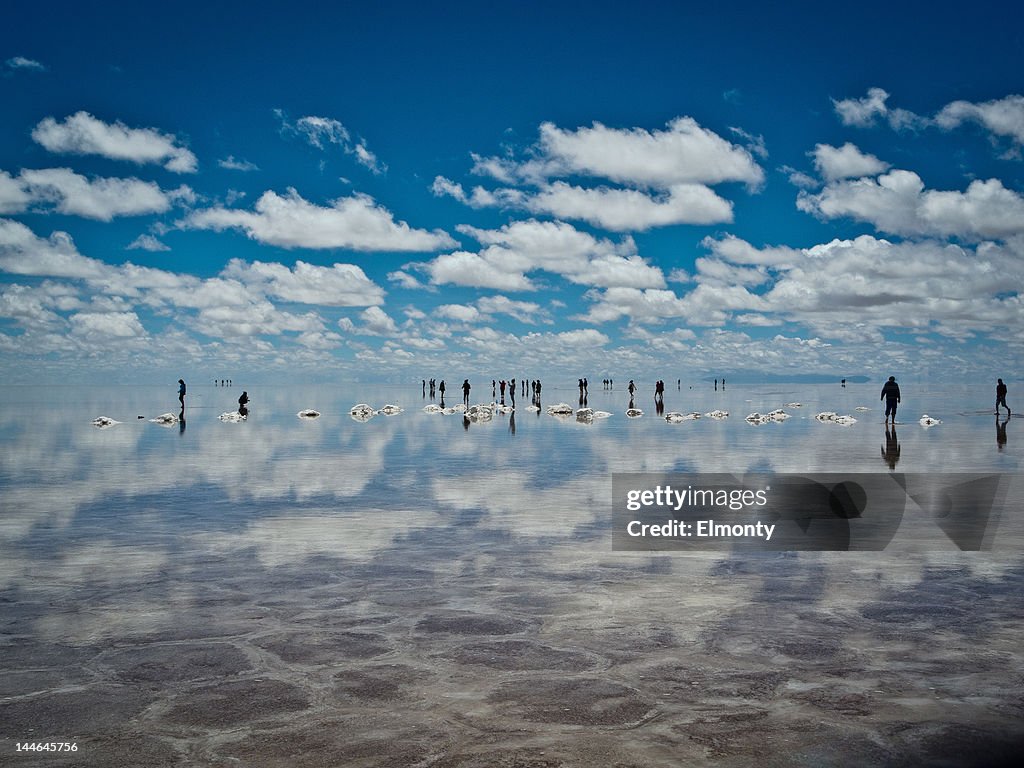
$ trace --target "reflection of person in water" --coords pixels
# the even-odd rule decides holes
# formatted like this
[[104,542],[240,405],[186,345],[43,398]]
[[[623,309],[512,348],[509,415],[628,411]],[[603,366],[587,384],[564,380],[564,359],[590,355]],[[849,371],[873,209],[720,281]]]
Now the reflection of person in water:
[[895,422],[897,407],[901,399],[900,389],[896,381],[894,376],[890,376],[881,391],[880,400],[886,400],[885,419],[891,419],[894,426]]
[[996,421],[996,431],[997,447],[999,451],[1002,451],[1007,442],[1006,426],[1007,426],[1009,420],[1009,416],[1001,422],[997,416]]
[[996,394],[996,399],[995,412],[998,417],[999,413],[999,408],[1001,404],[1007,410],[1007,418],[1012,414],[1006,403],[1007,388],[1002,379],[1000,377],[997,381]]
[[241,416],[246,417],[248,413],[247,405],[249,401],[247,391],[243,391],[242,395],[238,398],[238,412]]
[[900,457],[900,449],[895,428],[893,424],[891,431],[888,425],[886,425],[885,438],[885,446],[880,449],[882,457],[891,470],[895,470]]

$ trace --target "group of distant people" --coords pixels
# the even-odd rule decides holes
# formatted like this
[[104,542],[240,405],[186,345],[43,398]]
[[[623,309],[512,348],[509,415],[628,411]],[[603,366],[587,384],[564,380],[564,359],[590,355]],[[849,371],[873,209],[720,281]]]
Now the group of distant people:
[[[879,401],[885,401],[885,423],[895,426],[897,409],[901,401],[901,390],[894,376],[890,376],[882,388]],[[492,399],[500,391],[501,404],[505,404],[506,391],[510,393],[512,404],[514,408],[517,383],[515,378],[508,380],[492,381]],[[1008,390],[1006,385],[1000,377],[996,386],[995,416],[999,416],[1001,406],[1005,408],[1008,419],[1011,415],[1011,410],[1007,404],[1006,399]],[[439,393],[443,405],[446,386],[443,378],[438,385],[432,377],[429,381],[430,398],[434,398],[435,392]],[[538,379],[529,381],[533,403],[539,407],[542,387],[541,381]],[[665,385],[660,378],[655,385],[655,403],[663,404]],[[183,414],[187,389],[185,380],[178,379],[179,389],[178,396]],[[240,414],[244,416],[248,414],[248,393],[244,390],[238,401]],[[462,384],[464,404],[468,409],[471,387],[468,378]],[[581,401],[585,399],[588,391],[588,383],[586,378],[579,378],[578,383]],[[628,383],[631,407],[637,387],[632,379]],[[215,386],[231,386],[232,379],[214,379]],[[612,390],[613,383],[611,379],[603,379],[602,384],[605,389]],[[521,379],[522,395],[525,396],[527,384],[526,379]],[[423,379],[423,393],[426,397],[428,381]],[[714,379],[714,384],[716,392],[718,388],[718,379]],[[722,389],[725,390],[725,379],[722,378]],[[681,380],[677,380],[677,387],[681,389]],[[845,387],[845,378],[841,383]]]
[[[498,399],[502,405],[506,405],[506,397],[509,398],[514,408],[517,388],[521,391],[521,396],[526,396],[528,383],[525,378],[518,381],[513,378],[508,380],[498,380],[492,379],[492,399]],[[428,394],[431,399],[439,395],[442,407],[444,406],[444,397],[446,390],[446,385],[443,379],[438,383],[436,379],[422,379],[422,393],[425,399]],[[532,396],[532,402],[538,406],[542,387],[540,379],[529,381],[529,386]],[[471,385],[467,377],[462,384],[463,398],[464,404],[468,409],[471,389]]]

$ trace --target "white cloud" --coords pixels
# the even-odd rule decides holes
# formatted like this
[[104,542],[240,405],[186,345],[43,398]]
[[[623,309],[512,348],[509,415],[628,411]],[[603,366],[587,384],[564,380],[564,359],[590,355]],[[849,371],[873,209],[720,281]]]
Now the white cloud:
[[324,143],[339,145],[343,147],[348,146],[350,139],[349,133],[342,123],[334,119],[314,116],[306,116],[298,119],[293,128],[306,137],[308,142],[319,149],[324,149]]
[[903,235],[956,236],[971,240],[1007,237],[1024,231],[1024,198],[995,179],[972,181],[965,192],[926,190],[918,174],[903,170],[894,170],[875,179],[839,180],[828,184],[818,194],[800,193],[796,204],[799,209],[825,219],[848,217],[871,223],[881,231]]
[[[532,191],[508,187],[490,190],[477,186],[468,194],[461,184],[442,176],[436,177],[431,188],[436,196],[449,196],[474,208],[501,206],[564,219],[581,220],[611,231],[641,231],[671,224],[708,224],[732,221],[732,204],[711,190],[710,185],[738,180],[753,189],[763,184],[764,174],[751,153],[766,154],[763,140],[734,127],[733,132],[751,142],[752,151],[731,143],[686,116],[670,121],[666,130],[616,129],[599,124],[567,131],[549,123],[542,123],[538,143],[529,150],[529,158],[519,162],[513,156],[484,158],[474,154],[473,174],[489,176],[507,184],[526,184],[537,188]],[[580,176],[610,180],[621,187],[602,185],[591,187],[551,179]]]
[[1007,245],[984,243],[973,250],[933,240],[897,243],[865,235],[852,240],[836,240],[806,249],[757,249],[733,238],[726,248],[716,248],[715,241],[704,241],[721,258],[731,260],[734,265],[768,265],[771,285],[741,321],[750,325],[770,325],[785,321],[801,323],[828,338],[849,341],[880,340],[882,329],[915,329],[951,335],[1013,327],[1019,321],[1020,298],[1004,294],[1007,285],[1019,285],[1024,279],[1024,239],[1019,238]]
[[762,169],[756,164],[748,151],[732,144],[688,117],[679,117],[668,123],[667,130],[613,129],[596,122],[589,128],[563,130],[551,123],[541,124],[539,146],[543,157],[539,163],[527,163],[521,170],[537,170],[546,175],[580,174],[606,178],[617,182],[665,189],[677,184],[714,184],[727,181],[740,181],[752,186],[760,185],[764,178]]
[[476,303],[480,311],[486,314],[505,314],[527,324],[534,324],[538,322],[550,322],[548,314],[540,305],[532,302],[514,301],[502,295],[480,297]]
[[337,325],[344,332],[354,335],[394,337],[398,335],[399,331],[396,323],[384,310],[377,306],[366,308],[359,316],[362,325],[358,325],[349,318],[345,317],[338,320]]
[[354,142],[347,128],[338,119],[316,116],[305,116],[298,119],[294,124],[290,123],[282,110],[278,109],[275,113],[281,121],[283,131],[303,135],[309,144],[323,151],[329,145],[336,145],[346,154],[354,156],[356,160],[377,175],[387,171],[387,166],[380,162],[376,155],[369,150],[364,139],[360,139]]
[[99,279],[109,274],[112,268],[100,261],[81,255],[66,232],[54,232],[48,239],[38,238],[26,225],[10,220],[0,218],[0,270],[13,274],[47,276],[81,279]]
[[284,197],[268,190],[261,196],[252,211],[216,207],[193,212],[182,223],[185,227],[220,231],[231,228],[242,229],[251,239],[267,244],[290,248],[299,247],[317,249],[346,248],[362,251],[429,251],[454,245],[454,241],[445,232],[414,229],[404,222],[396,222],[390,212],[365,195],[356,195],[335,199],[329,207],[318,206],[303,199],[295,189],[289,188]]
[[328,306],[369,306],[383,303],[384,291],[366,276],[365,272],[359,267],[351,264],[336,263],[329,267],[316,266],[298,260],[293,269],[279,263],[255,262],[251,264],[239,259],[232,259],[221,273],[224,277],[237,280],[243,284],[256,287],[268,295],[283,301]]
[[146,333],[137,315],[133,312],[114,312],[100,313],[80,312],[69,316],[73,334],[89,338],[102,337],[112,337],[121,339],[146,337]]
[[402,270],[399,270],[388,273],[387,280],[397,283],[400,287],[414,290],[428,288],[415,277],[407,272]]
[[471,194],[467,195],[462,185],[442,176],[437,176],[431,186],[431,190],[436,197],[449,196],[473,208],[479,208],[518,203],[522,200],[523,194],[513,190],[500,190],[494,193],[480,186],[474,187]]
[[537,287],[527,275],[532,272],[544,271],[560,275],[577,284],[597,286],[630,285],[641,287],[660,287],[665,284],[662,271],[635,254],[635,243],[629,237],[618,243],[582,232],[563,222],[544,222],[529,220],[506,225],[497,230],[485,230],[460,225],[459,231],[472,237],[485,247],[477,253],[461,251],[443,255],[430,262],[415,266],[429,274],[433,284],[454,284],[508,291],[533,290]]
[[450,304],[438,306],[434,311],[434,314],[439,317],[450,319],[458,322],[467,323],[475,322],[481,319],[481,313],[476,307],[468,305]]
[[15,56],[6,60],[6,66],[11,69],[17,69],[33,71],[46,71],[47,67],[41,63],[35,60],[20,56]]
[[0,214],[20,213],[26,210],[33,201],[33,197],[22,179],[13,177],[5,171],[0,170]]
[[227,157],[218,161],[218,166],[225,169],[246,172],[258,170],[258,166],[249,161],[235,158],[231,154]]
[[393,319],[378,306],[372,306],[363,311],[361,315],[364,324],[362,332],[373,335],[392,336],[398,334],[398,329]]
[[126,247],[127,250],[132,250],[139,249],[152,252],[164,252],[172,250],[168,246],[153,236],[148,234],[141,234]]
[[565,219],[582,220],[611,231],[644,231],[652,227],[676,224],[708,224],[732,221],[732,204],[719,196],[708,187],[700,184],[679,184],[671,186],[665,195],[652,196],[635,189],[584,188],[559,182],[543,187],[537,194],[525,198],[522,205],[532,213],[544,213]]
[[32,131],[32,138],[51,152],[75,154],[92,154],[119,160],[127,160],[139,164],[160,163],[168,170],[178,173],[191,173],[197,171],[197,159],[193,153],[179,144],[178,139],[174,135],[164,134],[153,128],[131,128],[119,121],[112,124],[105,123],[84,111],[80,111],[60,122],[51,117],[44,118]]
[[920,128],[927,124],[927,120],[907,110],[889,108],[886,103],[890,95],[883,89],[875,87],[869,89],[866,97],[858,99],[833,100],[833,107],[844,125],[860,127],[868,127],[874,125],[877,118],[882,118],[895,130]]
[[187,187],[171,192],[165,192],[155,183],[132,178],[99,178],[89,179],[66,168],[53,168],[37,170],[23,170],[19,178],[32,202],[50,204],[56,212],[104,221],[108,221],[118,216],[130,216],[164,212],[170,208],[172,200],[192,192]]
[[994,135],[1008,137],[1019,144],[1024,144],[1024,95],[1011,95],[1001,99],[978,103],[959,100],[946,105],[936,116],[935,122],[944,129],[952,129],[967,121],[977,122]]
[[847,142],[843,146],[838,148],[825,144],[817,144],[812,154],[815,167],[824,179],[829,182],[839,179],[855,177],[875,176],[887,170],[891,166],[872,155],[864,153],[851,143]]

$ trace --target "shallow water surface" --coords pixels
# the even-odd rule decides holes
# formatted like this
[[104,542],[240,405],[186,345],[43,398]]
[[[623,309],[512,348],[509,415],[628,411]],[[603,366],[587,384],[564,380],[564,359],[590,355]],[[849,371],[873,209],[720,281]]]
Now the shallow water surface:
[[[217,420],[235,409],[242,387],[190,386],[184,424],[157,425],[149,419],[177,408],[176,387],[6,388],[0,406],[0,632],[0,746],[6,759],[20,740],[76,741],[75,765],[469,765],[889,764],[943,756],[967,766],[981,744],[994,759],[1013,752],[1020,737],[1024,565],[1020,521],[1004,512],[989,552],[961,552],[951,544],[908,553],[612,553],[610,523],[612,472],[999,472],[1010,476],[1010,499],[1019,491],[1020,434],[960,388],[907,394],[896,430],[885,430],[876,386],[750,386],[665,392],[666,411],[729,410],[729,419],[666,423],[647,394],[635,400],[644,417],[626,419],[627,393],[591,388],[587,406],[614,414],[588,424],[520,409],[482,424],[425,412],[420,387],[342,384],[334,387],[250,388],[250,414],[241,424]],[[404,413],[356,422],[348,409],[358,402],[400,405]],[[796,403],[785,422],[751,426],[742,417]],[[543,404],[579,405],[577,388],[545,387]],[[18,765],[62,764],[63,756],[18,754]],[[854,415],[851,426],[817,422],[819,410]],[[122,422],[104,430],[90,424],[101,414]],[[917,423],[924,412],[943,421],[930,429]],[[296,417],[304,407],[322,411],[315,421]]]

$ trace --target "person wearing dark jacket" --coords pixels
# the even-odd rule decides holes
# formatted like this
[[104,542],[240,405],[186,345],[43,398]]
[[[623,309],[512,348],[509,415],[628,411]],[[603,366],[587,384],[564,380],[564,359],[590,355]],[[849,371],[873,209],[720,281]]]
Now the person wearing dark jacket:
[[886,404],[885,417],[886,420],[890,418],[894,426],[897,408],[901,398],[900,389],[896,381],[894,376],[890,376],[881,391],[880,400],[885,400]]
[[996,396],[996,403],[995,410],[997,417],[999,414],[999,406],[1002,405],[1007,410],[1007,416],[1011,416],[1011,411],[1006,403],[1007,387],[1001,378],[997,379]]

